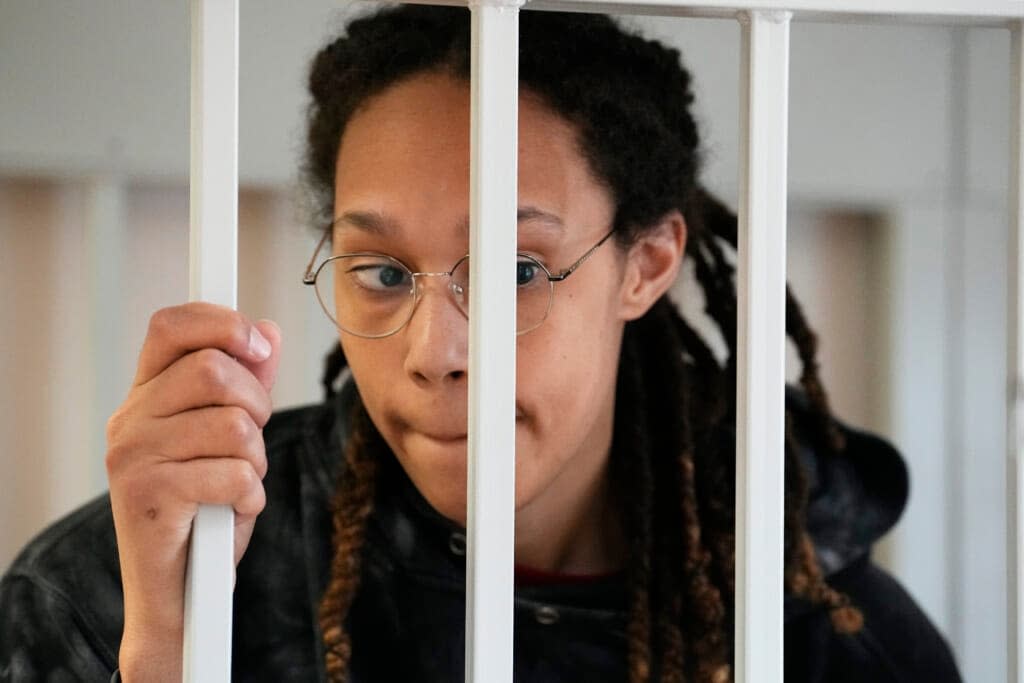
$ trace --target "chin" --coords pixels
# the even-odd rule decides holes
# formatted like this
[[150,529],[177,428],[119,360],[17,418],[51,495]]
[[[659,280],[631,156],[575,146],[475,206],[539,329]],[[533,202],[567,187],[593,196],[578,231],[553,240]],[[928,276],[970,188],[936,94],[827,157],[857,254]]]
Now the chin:
[[417,484],[418,489],[434,510],[447,519],[464,527],[467,523],[467,499],[465,485],[465,476],[461,481],[461,486],[451,486],[452,482],[435,482],[435,486],[421,486]]
[[414,447],[394,451],[401,465],[419,492],[438,513],[452,521],[464,526],[466,519],[466,509],[467,503],[466,488],[467,474],[465,441],[460,445],[452,445],[440,446],[435,443],[419,443]]
[[[464,527],[467,523],[467,501],[468,453],[466,440],[440,441],[417,434],[409,434],[402,441],[403,449],[393,449],[401,465],[420,493],[433,509],[446,518]],[[516,455],[514,505],[517,511],[532,498],[529,472],[525,471],[527,461],[520,457],[519,451],[525,445],[526,435],[522,424],[517,424],[517,451]]]

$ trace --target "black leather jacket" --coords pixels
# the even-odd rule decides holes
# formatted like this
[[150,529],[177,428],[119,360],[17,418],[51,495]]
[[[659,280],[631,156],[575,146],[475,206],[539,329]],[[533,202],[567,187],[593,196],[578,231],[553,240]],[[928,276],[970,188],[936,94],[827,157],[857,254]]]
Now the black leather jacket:
[[[865,615],[865,627],[856,635],[835,635],[823,610],[789,595],[785,601],[785,680],[814,683],[960,681],[947,644],[901,587],[867,558],[870,545],[897,520],[907,496],[907,474],[899,455],[882,440],[846,429],[848,448],[842,457],[817,457],[810,450],[802,453],[813,482],[808,523],[832,585],[848,594]],[[270,469],[265,481],[268,503],[238,570],[235,594],[233,672],[238,681],[313,681],[325,679],[316,607],[328,577],[330,526],[327,502],[334,491],[350,387],[331,403],[276,414],[264,430]],[[362,584],[348,619],[353,641],[352,682],[408,681],[450,683],[463,680],[464,531],[433,511],[393,460],[384,466],[378,500],[367,529]],[[23,551],[0,582],[0,681],[107,681],[115,670],[122,628],[122,592],[109,498],[103,495],[46,530]],[[626,590],[620,575],[587,582],[517,584],[515,602],[515,678],[516,682],[626,681]]]

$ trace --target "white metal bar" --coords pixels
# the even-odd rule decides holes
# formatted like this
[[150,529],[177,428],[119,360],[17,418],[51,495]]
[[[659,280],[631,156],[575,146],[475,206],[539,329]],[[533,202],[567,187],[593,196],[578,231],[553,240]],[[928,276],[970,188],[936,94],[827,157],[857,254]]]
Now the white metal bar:
[[[614,14],[642,14],[717,17],[733,17],[738,12],[767,11],[788,11],[798,14],[800,19],[825,20],[849,20],[880,19],[888,21],[922,20],[961,24],[1002,25],[1007,20],[1024,17],[1024,0],[910,0],[529,0],[529,9],[575,11]],[[469,0],[404,0],[410,3],[465,6]]]
[[1011,26],[1011,160],[1009,216],[1010,220],[1008,285],[1007,346],[1008,396],[1007,465],[1007,587],[1008,591],[1007,618],[1008,654],[1007,670],[1009,683],[1024,683],[1024,580],[1024,464],[1021,459],[1024,452],[1024,265],[1021,260],[1024,255],[1024,20]]
[[741,131],[742,137],[737,275],[738,281],[738,350],[737,397],[735,662],[737,683],[781,683],[783,679],[783,543],[786,202],[788,107],[789,12],[756,12],[740,14],[742,26]]
[[[191,0],[191,84],[190,261],[190,298],[235,307],[237,295],[237,222],[238,0]],[[186,682],[228,682],[231,674],[233,565],[233,512],[230,506],[202,505],[194,521],[186,577],[183,676]]]
[[518,14],[521,3],[516,0],[480,0],[469,4],[472,14],[471,101],[471,165],[470,246],[471,262],[469,370],[466,650],[466,682],[511,683],[513,664],[513,607],[516,329],[515,272],[517,233]]

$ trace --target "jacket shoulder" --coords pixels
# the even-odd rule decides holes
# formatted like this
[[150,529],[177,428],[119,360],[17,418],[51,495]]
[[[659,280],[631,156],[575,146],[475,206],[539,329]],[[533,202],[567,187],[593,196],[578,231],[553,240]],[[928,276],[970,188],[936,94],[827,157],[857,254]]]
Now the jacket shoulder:
[[119,566],[109,496],[103,495],[73,512],[44,531],[25,547],[0,581],[0,672],[5,680],[19,681],[50,679],[105,680],[115,668],[123,624],[123,605]]
[[833,629],[827,611],[787,595],[787,608],[797,617],[787,620],[785,655],[786,680],[838,683],[915,683],[919,681],[934,683],[961,683],[961,678],[949,644],[901,585],[894,578],[864,555],[828,579],[829,584],[849,597],[852,604],[860,610],[864,620],[860,630],[851,634],[840,634]]

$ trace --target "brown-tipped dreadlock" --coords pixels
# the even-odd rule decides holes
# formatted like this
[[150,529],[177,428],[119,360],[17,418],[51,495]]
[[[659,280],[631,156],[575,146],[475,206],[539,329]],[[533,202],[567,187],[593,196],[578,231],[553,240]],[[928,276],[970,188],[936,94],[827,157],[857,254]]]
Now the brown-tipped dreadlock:
[[[642,318],[626,325],[619,368],[611,462],[618,499],[631,501],[622,511],[630,544],[626,571],[629,590],[628,665],[630,683],[651,681],[725,683],[731,679],[734,591],[736,302],[734,269],[726,254],[737,245],[736,216],[697,186],[698,135],[691,111],[690,75],[679,65],[678,52],[623,31],[606,16],[543,12],[520,16],[520,83],[577,128],[579,148],[614,200],[618,244],[626,246],[671,210],[683,211],[688,227],[687,253],[705,296],[705,310],[718,327],[729,353],[722,365],[696,331],[664,297]],[[469,77],[468,15],[462,9],[401,6],[350,23],[348,32],[315,57],[308,85],[314,101],[309,109],[305,175],[319,219],[333,218],[334,173],[341,135],[350,116],[366,99],[414,73],[438,69],[462,80]],[[334,504],[335,552],[320,614],[330,681],[346,681],[351,646],[343,624],[357,588],[363,527],[372,506],[375,471],[372,443],[380,437],[360,406],[355,419]],[[825,583],[804,524],[808,487],[787,422],[784,578],[787,590],[828,608],[837,631],[859,629],[861,615]],[[813,446],[829,452],[844,447],[818,375],[815,338],[798,303],[787,290],[787,333],[797,347],[802,367],[800,382],[808,398]],[[346,363],[340,347],[329,357],[323,383],[328,396]]]
[[[825,582],[803,523],[807,500],[807,484],[802,467],[795,457],[796,449],[792,442],[790,417],[787,413],[786,438],[787,505],[786,509],[787,555],[786,585],[790,591],[830,608],[833,624],[841,633],[859,630],[862,620],[860,613],[850,605],[847,597],[831,589]],[[716,238],[723,240],[735,250],[737,243],[736,216],[714,198],[701,190],[696,201],[695,224],[700,226],[696,234],[698,248],[690,251],[697,264],[695,271],[708,299],[707,311],[722,329],[730,349],[730,359],[735,358],[735,337],[725,333],[726,326],[735,322],[735,291],[733,281],[734,270],[715,243]],[[846,446],[831,413],[826,394],[818,374],[817,337],[807,323],[801,307],[787,286],[786,295],[786,330],[797,349],[801,364],[800,382],[808,397],[816,434],[812,435],[819,447],[836,453]],[[726,303],[713,302],[709,290],[729,294]],[[709,263],[700,248],[705,246],[712,259]],[[733,380],[735,368],[731,367]]]
[[[621,373],[617,387],[614,441],[628,443],[631,454],[630,463],[614,458],[610,466],[615,472],[615,480],[628,481],[631,505],[627,506],[626,525],[630,542],[630,560],[627,570],[627,576],[630,604],[627,634],[629,642],[628,665],[631,681],[649,681],[652,663],[650,597],[648,592],[651,579],[653,520],[653,480],[650,458],[649,430],[646,416],[635,408],[647,403],[644,384],[635,376]],[[638,351],[629,339],[624,339],[622,353],[631,367],[638,363]],[[613,448],[613,452],[623,452],[622,446]]]
[[[727,260],[716,239],[724,240],[734,251],[737,247],[737,223],[735,215],[719,201],[701,189],[696,195],[690,219],[705,229],[697,231],[697,240],[688,249],[695,259],[697,276],[706,293],[706,311],[719,326],[729,346],[729,360],[736,359],[736,295],[733,274],[734,270]],[[801,306],[787,285],[786,292],[786,331],[796,347],[801,363],[800,382],[810,402],[818,431],[818,435],[831,450],[838,451],[844,448],[844,440],[831,416],[826,393],[818,375],[817,350],[817,336],[807,323]],[[711,256],[710,261],[700,252],[704,248]]]
[[[345,460],[332,506],[333,545],[334,553],[330,568],[330,580],[319,606],[319,623],[326,650],[326,672],[330,681],[343,682],[348,681],[348,669],[351,656],[351,640],[344,623],[359,585],[362,549],[366,520],[373,508],[377,463],[371,444],[376,431],[361,403],[358,399],[352,409],[350,433],[345,448]],[[329,356],[323,382],[328,395],[333,394],[333,382],[346,365],[341,347],[337,346]]]

